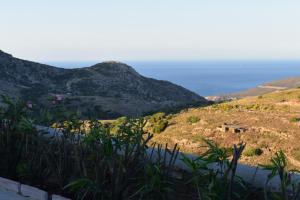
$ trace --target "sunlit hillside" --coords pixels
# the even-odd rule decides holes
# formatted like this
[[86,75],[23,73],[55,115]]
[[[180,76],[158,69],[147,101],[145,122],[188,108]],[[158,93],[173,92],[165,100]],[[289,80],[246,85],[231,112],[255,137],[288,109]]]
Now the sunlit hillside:
[[283,91],[266,94],[261,96],[251,97],[226,103],[217,104],[207,107],[186,110],[169,118],[167,128],[159,134],[155,134],[154,141],[161,143],[168,143],[172,145],[178,143],[182,151],[193,153],[198,153],[203,152],[203,138],[212,140],[229,149],[234,144],[245,142],[247,146],[242,157],[242,162],[252,165],[260,163],[266,163],[275,152],[281,149],[287,154],[292,167],[300,168],[300,148],[299,144],[300,134],[300,89],[292,89]]

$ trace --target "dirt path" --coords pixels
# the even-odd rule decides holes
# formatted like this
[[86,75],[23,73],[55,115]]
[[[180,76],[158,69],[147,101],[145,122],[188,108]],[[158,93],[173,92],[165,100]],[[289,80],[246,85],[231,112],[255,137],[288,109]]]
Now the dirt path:
[[268,85],[259,85],[258,88],[270,89],[281,90],[287,89],[287,87],[272,86]]

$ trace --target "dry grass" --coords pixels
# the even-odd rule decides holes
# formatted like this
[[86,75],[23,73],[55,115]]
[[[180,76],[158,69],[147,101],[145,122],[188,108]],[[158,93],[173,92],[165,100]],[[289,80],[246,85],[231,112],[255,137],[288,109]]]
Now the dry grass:
[[[236,143],[246,142],[248,147],[262,149],[263,153],[259,156],[249,157],[243,156],[241,161],[251,165],[264,164],[268,162],[270,157],[277,151],[281,149],[292,159],[300,161],[298,154],[295,153],[299,146],[300,136],[300,123],[290,121],[291,118],[300,117],[300,89],[294,89],[279,92],[275,92],[258,97],[251,97],[227,103],[219,104],[203,108],[185,110],[169,119],[169,125],[163,133],[154,135],[154,141],[161,143],[168,143],[171,145],[178,143],[182,151],[196,154],[204,151],[202,138],[210,139],[225,147],[229,147]],[[224,123],[235,124],[247,129],[246,133],[240,133],[222,132],[216,128]],[[195,117],[201,120],[194,123],[188,123],[190,117]],[[300,169],[296,161],[290,166]]]
[[[245,142],[248,149],[261,149],[263,154],[254,156],[242,156],[241,162],[249,165],[266,164],[274,153],[280,150],[284,151],[288,157],[290,162],[290,167],[300,169],[300,148],[299,144],[300,138],[300,122],[290,119],[295,119],[300,117],[300,88],[290,90],[275,92],[255,97],[250,97],[226,103],[218,104],[206,107],[184,110],[179,113],[167,116],[164,115],[160,120],[168,120],[168,127],[162,132],[158,134],[154,133],[153,142],[163,144],[168,143],[169,146],[174,146],[177,142],[181,151],[196,154],[203,153],[206,149],[204,145],[203,138],[212,140],[223,147],[230,148],[234,144]],[[225,123],[236,125],[240,127],[246,128],[246,133],[241,133],[223,132],[217,128]],[[153,132],[153,123],[149,117],[146,128],[149,132]],[[105,124],[114,124],[114,120],[100,120]],[[198,119],[191,122],[191,119]]]

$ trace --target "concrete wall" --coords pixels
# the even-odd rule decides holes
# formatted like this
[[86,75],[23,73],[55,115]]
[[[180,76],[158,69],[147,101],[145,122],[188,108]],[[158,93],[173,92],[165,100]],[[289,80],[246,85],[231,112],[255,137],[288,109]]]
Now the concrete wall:
[[27,185],[22,184],[18,182],[14,181],[4,178],[0,177],[0,187],[10,191],[18,194],[22,196],[27,197],[33,200],[71,200],[64,197],[57,195],[50,195],[45,191],[42,190],[38,188]]

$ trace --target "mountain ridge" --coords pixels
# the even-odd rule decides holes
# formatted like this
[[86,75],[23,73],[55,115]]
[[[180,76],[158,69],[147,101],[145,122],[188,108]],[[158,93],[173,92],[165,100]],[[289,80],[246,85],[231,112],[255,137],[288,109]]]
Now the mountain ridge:
[[145,77],[141,75],[130,66],[126,64],[114,61],[103,62],[87,67],[72,69],[66,69],[15,58],[10,54],[0,51],[0,94],[15,97],[20,97],[26,101],[30,101],[39,106],[48,106],[52,104],[46,101],[52,96],[59,95],[68,100],[68,109],[74,110],[78,110],[87,116],[93,113],[99,113],[99,117],[103,116],[106,118],[124,115],[131,116],[139,116],[145,113],[178,107],[184,107],[196,104],[197,105],[207,104],[207,101],[202,97],[182,87],[167,81],[163,81]]

